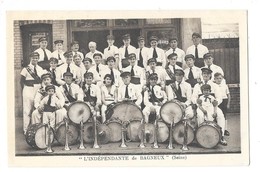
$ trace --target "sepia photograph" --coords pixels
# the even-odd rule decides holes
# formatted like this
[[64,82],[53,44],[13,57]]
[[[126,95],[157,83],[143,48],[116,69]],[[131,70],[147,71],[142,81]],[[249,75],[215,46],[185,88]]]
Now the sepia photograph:
[[[9,139],[10,160],[14,166],[19,166],[24,159],[51,161],[55,159],[64,161],[64,166],[74,166],[66,162],[72,161],[79,166],[87,165],[94,166],[104,162],[110,166],[117,162],[125,166],[135,164],[141,166],[151,162],[159,166],[170,166],[187,164],[194,165],[196,160],[200,166],[199,158],[209,161],[208,165],[249,164],[248,126],[247,49],[246,11],[197,11],[196,15],[191,11],[137,12],[133,11],[123,12],[119,17],[116,12],[84,12],[71,12],[70,16],[65,12],[58,12],[54,19],[50,17],[53,12],[7,12],[9,35],[9,50],[12,60],[9,65],[10,75],[10,85],[11,93],[8,121],[11,127]],[[26,166],[38,166],[27,161]],[[52,161],[51,166],[61,166]],[[93,162],[93,164],[84,164],[84,162]],[[223,157],[223,162],[218,159]]]

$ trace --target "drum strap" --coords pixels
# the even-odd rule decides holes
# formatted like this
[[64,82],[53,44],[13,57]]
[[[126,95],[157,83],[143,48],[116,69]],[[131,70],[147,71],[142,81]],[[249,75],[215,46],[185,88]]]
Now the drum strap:
[[172,82],[175,82],[175,74],[171,71],[169,67],[167,67],[166,70],[167,73],[170,78],[171,78]]
[[66,84],[63,85],[65,95],[69,101],[70,103],[71,101],[71,103],[76,101],[76,99],[71,96],[73,95],[70,95],[66,86]]
[[33,77],[36,82],[36,84],[40,84],[41,82],[41,78],[28,67],[30,66],[27,66],[26,69],[31,76]]
[[187,98],[186,97],[182,97],[182,95],[179,95],[179,93],[176,87],[176,85],[177,84],[174,83],[170,84],[170,85],[173,91],[177,97],[176,99],[180,101],[181,102],[186,102],[187,100]]

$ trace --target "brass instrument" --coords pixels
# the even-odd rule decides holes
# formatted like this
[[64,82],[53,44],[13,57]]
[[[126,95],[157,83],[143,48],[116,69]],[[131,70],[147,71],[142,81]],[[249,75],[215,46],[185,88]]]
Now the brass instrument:
[[85,149],[85,147],[83,141],[83,134],[84,130],[83,119],[83,115],[82,117],[82,121],[80,123],[80,144],[78,148],[79,149]]
[[121,130],[121,141],[122,141],[119,147],[124,148],[129,147],[125,144],[126,134],[126,127],[127,123],[125,122],[123,122]]
[[50,119],[47,125],[48,129],[47,133],[48,137],[47,144],[47,149],[44,151],[47,153],[52,153],[55,151],[52,150],[51,143],[52,145],[51,140],[51,136],[52,130],[51,132],[52,129],[50,125]]
[[[174,122],[171,122],[170,125],[170,132],[169,141],[169,145],[166,147],[169,149],[174,149],[173,144],[173,130]],[[174,120],[173,119],[173,121],[174,121]]]
[[158,134],[157,136],[158,132],[158,117],[156,114],[156,118],[154,124],[154,143],[152,147],[152,148],[156,148],[155,149],[159,148],[158,141]]
[[67,151],[71,150],[71,149],[68,144],[68,130],[69,128],[67,118],[64,118],[65,126],[65,145],[63,150]]
[[101,147],[98,145],[98,141],[97,138],[98,140],[97,136],[98,138],[97,133],[98,135],[97,130],[97,121],[96,116],[97,118],[96,114],[97,116],[96,112],[93,112],[93,120],[94,134],[94,143],[93,148],[97,149]]
[[184,120],[184,137],[183,144],[181,149],[182,151],[186,151],[189,150],[189,149],[187,145],[187,136],[188,132],[187,119],[186,118],[182,120]]
[[142,127],[141,132],[141,140],[140,138],[141,141],[139,146],[137,147],[144,148],[146,147],[145,143],[146,145],[146,141],[145,126],[145,122],[144,115],[142,115],[141,126]]

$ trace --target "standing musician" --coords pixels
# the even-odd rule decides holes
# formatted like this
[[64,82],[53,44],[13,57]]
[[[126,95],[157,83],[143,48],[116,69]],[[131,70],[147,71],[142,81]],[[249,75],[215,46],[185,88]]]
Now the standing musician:
[[148,123],[150,113],[153,112],[155,112],[158,117],[157,119],[159,119],[160,113],[160,109],[163,104],[167,101],[167,97],[165,92],[162,90],[160,86],[156,85],[158,79],[158,75],[155,73],[149,75],[149,83],[145,92],[144,93],[144,100],[145,108],[143,109],[143,113],[145,118],[145,122]]
[[52,76],[52,84],[54,84],[56,86],[60,86],[57,82],[56,80],[57,72],[58,59],[57,59],[53,57],[51,57],[49,61],[50,64],[50,68],[48,70],[49,74],[50,72]]
[[65,84],[64,77],[63,79],[63,74],[67,72],[73,74],[73,78],[76,84],[80,84],[81,81],[80,68],[74,64],[72,60],[73,60],[73,55],[72,51],[68,51],[64,53],[64,55],[66,59],[66,63],[65,63],[57,68],[57,73],[56,80],[58,84],[63,85]]
[[189,83],[190,84],[193,89],[194,87],[197,83],[201,82],[201,69],[195,66],[194,65],[195,59],[194,55],[190,54],[187,54],[185,57],[185,59],[187,67],[184,71],[185,75],[185,81]]
[[165,82],[166,86],[170,84],[175,82],[175,70],[177,69],[181,69],[182,71],[182,68],[177,65],[176,66],[177,58],[177,54],[175,53],[170,54],[167,58],[169,63],[169,64],[165,69],[167,74],[165,78]]
[[81,59],[84,59],[84,57],[83,53],[79,51],[80,46],[79,48],[79,42],[77,41],[73,41],[71,44],[72,57],[73,56],[76,54],[79,54],[81,57]]
[[148,55],[149,58],[155,58],[157,61],[157,66],[162,66],[162,68],[165,68],[166,66],[166,61],[165,54],[163,49],[157,47],[158,43],[158,37],[156,36],[151,36],[149,40],[150,40],[150,43],[151,47],[149,48]]
[[46,37],[43,37],[39,38],[39,43],[40,47],[33,52],[35,52],[39,53],[39,58],[38,62],[39,62],[43,61],[48,62],[48,61],[52,55],[51,51],[47,49],[48,41],[47,43],[47,39]]
[[184,81],[184,73],[182,69],[176,69],[175,72],[176,81],[167,86],[166,87],[166,91],[168,99],[169,100],[178,100],[185,111],[185,114],[187,118],[193,118],[194,115],[193,112],[192,108],[191,103],[192,90],[190,84]]
[[131,83],[130,84],[131,78],[131,73],[129,72],[122,72],[120,76],[121,76],[124,84],[121,85],[118,89],[118,102],[127,101],[133,101],[136,105],[140,107],[141,105],[142,100],[142,96],[140,90],[135,87],[137,86]]
[[[98,72],[97,72],[95,68],[93,68],[92,64],[92,60],[89,58],[84,58],[83,61],[82,61],[85,68],[86,69],[83,69],[81,70],[82,78],[81,80],[84,81],[84,74],[89,72],[93,73],[93,84],[97,84],[98,82],[100,83],[101,81],[101,79]],[[98,84],[100,85],[102,84]]]
[[30,119],[31,113],[33,109],[33,103],[35,95],[37,91],[41,86],[41,75],[46,72],[41,68],[41,67],[37,65],[39,58],[39,53],[35,52],[34,52],[30,54],[30,64],[21,71],[21,76],[20,83],[21,87],[23,90],[22,94],[23,96],[23,128],[24,134],[26,133],[28,126],[30,123]]
[[[52,76],[50,73],[46,73],[41,76],[42,84],[41,88],[38,89],[34,99],[34,105],[35,109],[32,114],[31,120],[32,124],[39,123],[41,123],[42,113],[43,113],[43,109],[40,105],[41,100],[45,97],[47,96],[47,92],[45,90],[46,87],[52,84]],[[67,113],[65,108],[63,108],[65,101],[65,97],[64,97],[60,88],[60,87],[55,86],[55,92],[54,96],[56,96],[59,100],[59,101],[56,112],[56,123],[60,122],[61,121],[67,116],[66,113]]]
[[65,56],[64,58],[63,44],[63,40],[56,40],[55,42],[54,40],[55,49],[56,50],[52,52],[52,56],[50,57],[53,57],[57,59],[58,61],[58,66],[59,66],[65,63],[66,61]]
[[177,54],[177,61],[176,63],[179,67],[184,68],[185,64],[184,57],[185,59],[185,53],[182,49],[178,48],[178,38],[177,37],[173,38],[170,38],[169,41],[170,49],[166,51],[165,56],[166,54],[166,59],[170,54],[175,53]]
[[145,41],[144,36],[139,36],[138,39],[138,44],[139,48],[136,51],[137,60],[137,64],[138,66],[143,68],[145,69],[147,68],[147,64],[148,58],[149,57],[148,54],[149,49],[146,47],[145,46]]
[[130,34],[126,34],[122,36],[122,39],[124,44],[123,46],[119,48],[119,65],[118,63],[119,67],[119,71],[122,71],[123,68],[125,68],[130,65],[128,59],[129,54],[134,53],[136,53],[136,48],[129,44],[131,43]]
[[97,112],[97,116],[100,117],[100,113],[101,99],[101,92],[100,87],[94,84],[93,83],[93,73],[89,72],[88,72],[84,74],[84,80],[82,88],[84,93],[84,97],[83,98],[84,102],[86,102],[89,106],[91,110],[91,112],[95,111]]
[[[94,58],[95,54],[99,54],[101,57],[101,61],[102,59],[101,63],[105,64],[103,60],[103,54],[95,48],[97,48],[97,46],[96,42],[91,41],[91,43],[90,41],[88,45],[90,52],[88,52],[85,56],[86,59],[87,57],[93,60],[94,60]],[[94,63],[95,65],[95,60]]]
[[107,105],[108,106],[113,103],[116,103],[118,98],[117,93],[118,95],[118,92],[117,88],[114,83],[112,75],[108,74],[107,73],[104,77],[104,84],[101,88],[101,95],[102,105],[101,110],[102,122],[103,124],[106,120],[106,115],[105,113],[107,109]]
[[105,63],[103,64],[107,64],[106,61],[107,63],[107,58],[111,56],[115,57],[116,61],[115,67],[118,69],[119,57],[119,51],[118,47],[117,47],[113,45],[115,40],[115,37],[112,35],[108,35],[107,38],[108,47],[104,49],[104,59],[103,59]]
[[63,76],[65,83],[64,85],[60,86],[62,92],[65,98],[65,103],[64,107],[67,109],[70,104],[76,101],[83,101],[83,93],[82,89],[78,85],[73,82],[73,74],[70,72],[65,72],[63,75]]

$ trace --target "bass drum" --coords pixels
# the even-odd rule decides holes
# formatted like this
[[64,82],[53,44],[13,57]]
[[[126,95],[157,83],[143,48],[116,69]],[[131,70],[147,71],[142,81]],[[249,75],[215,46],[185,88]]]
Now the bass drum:
[[[173,127],[173,137],[176,142],[177,143],[181,145],[183,145],[184,141],[184,121],[182,121],[184,120],[180,121],[177,125]],[[193,142],[194,138],[195,138],[194,129],[189,123],[188,121],[187,124],[187,145],[188,145]]]
[[143,113],[141,109],[134,103],[130,101],[126,101],[118,103],[117,103],[112,106],[110,106],[110,109],[106,112],[111,113],[106,115],[111,117],[116,118],[124,122],[127,121],[129,121],[133,119],[140,119],[141,121]]
[[72,122],[76,124],[80,124],[80,123],[83,119],[83,123],[84,123],[89,119],[91,115],[91,111],[90,108],[85,102],[81,101],[78,101],[71,103],[68,108],[67,113],[69,118]]
[[211,121],[205,121],[199,126],[196,132],[196,139],[199,145],[205,148],[214,148],[220,142],[221,138],[221,130],[220,126],[218,126],[215,122]]
[[[38,149],[45,149],[47,148],[48,140],[48,126],[45,124],[40,123],[36,123],[29,126],[27,131],[26,134],[26,142],[32,147]],[[52,144],[54,140],[54,131],[51,127],[51,132],[50,136],[51,142]]]
[[169,129],[167,125],[163,122],[162,121],[158,121],[158,125],[157,138],[159,140],[156,140],[160,143],[162,143],[166,141],[169,137]]
[[[66,136],[65,131],[65,123],[66,122],[62,121],[56,125],[55,130],[55,137],[59,144],[64,146],[65,144],[65,140]],[[78,141],[79,136],[79,132],[76,126],[72,124],[68,124],[67,134],[68,136],[68,143],[69,145],[73,145],[77,143]]]
[[[93,143],[94,141],[94,132],[93,121],[91,117],[90,120],[88,120],[84,125],[84,127],[83,134],[84,132],[83,137],[83,141],[86,143]],[[99,123],[101,122],[97,121],[97,126],[101,124]]]
[[117,142],[121,141],[121,135],[122,125],[122,121],[121,121],[118,119],[112,118],[105,123],[109,128],[110,128],[111,132],[110,142]]
[[131,141],[136,142],[140,141],[139,136],[139,129],[141,125],[141,120],[137,120],[139,119],[135,120],[131,120],[129,124],[127,126],[127,138]]
[[[147,143],[153,143],[154,141],[155,127],[154,125],[150,123],[146,123],[144,128],[145,133],[144,137],[145,137]],[[138,130],[138,134],[139,140],[141,140],[142,132],[143,125],[140,125]]]
[[166,122],[167,124],[171,124],[173,121],[175,124],[177,123],[182,119],[184,112],[184,110],[178,101],[169,101],[162,105],[162,106],[160,110],[160,113],[161,117],[165,123]]

